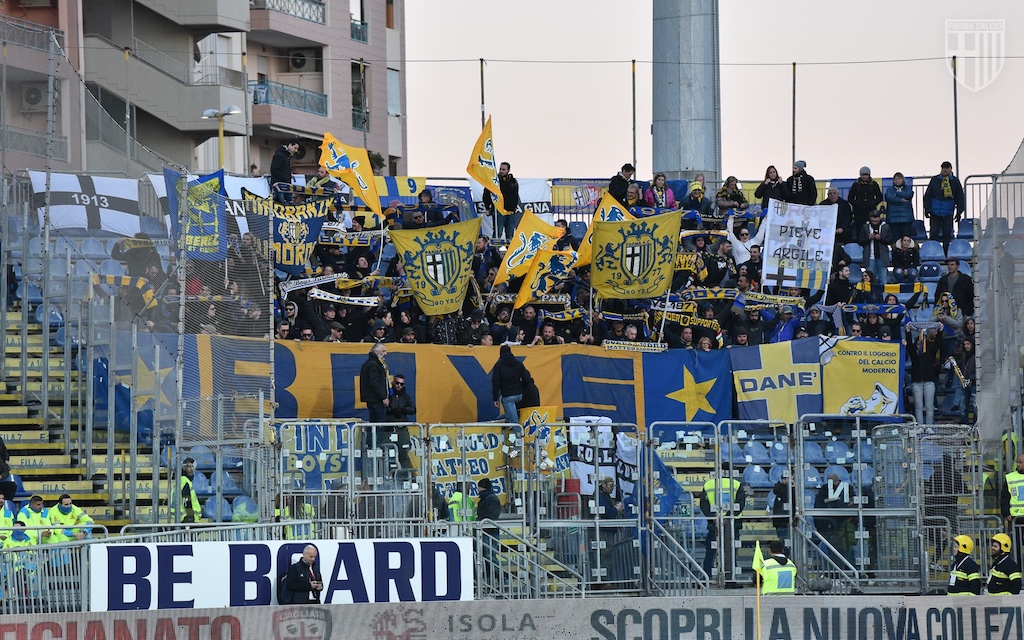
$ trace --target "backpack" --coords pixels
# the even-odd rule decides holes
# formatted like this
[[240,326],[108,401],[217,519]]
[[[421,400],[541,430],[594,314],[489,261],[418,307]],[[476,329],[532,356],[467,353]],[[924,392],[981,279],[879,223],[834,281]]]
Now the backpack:
[[277,600],[278,604],[283,605],[292,604],[292,594],[287,588],[286,584],[287,580],[287,572],[285,575],[280,577],[277,586]]

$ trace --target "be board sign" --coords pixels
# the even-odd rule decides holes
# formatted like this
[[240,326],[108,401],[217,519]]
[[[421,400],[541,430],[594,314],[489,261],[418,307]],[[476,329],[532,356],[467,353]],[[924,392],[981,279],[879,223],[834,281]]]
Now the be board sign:
[[325,584],[320,600],[325,604],[396,602],[463,601],[473,599],[473,555],[471,538],[434,539],[322,540],[308,543],[297,541],[165,543],[157,544],[97,544],[91,546],[90,611],[104,611],[212,608],[277,604],[276,593],[280,577],[285,576],[290,565],[299,560],[307,543],[318,548],[318,564]]

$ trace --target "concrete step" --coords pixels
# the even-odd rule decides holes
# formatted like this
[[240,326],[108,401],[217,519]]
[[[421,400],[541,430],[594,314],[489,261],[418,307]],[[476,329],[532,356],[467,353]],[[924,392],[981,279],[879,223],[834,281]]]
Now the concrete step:
[[22,454],[11,455],[9,462],[12,468],[20,470],[25,469],[50,468],[55,467],[59,468],[72,466],[71,455],[49,454],[38,455]]
[[15,405],[0,405],[0,418],[28,418],[28,407]]
[[[2,438],[9,449],[12,445],[27,444],[36,444],[49,442],[49,433],[40,429],[32,429],[24,430],[20,429],[12,430],[10,427],[0,430],[0,438]],[[63,449],[63,445],[59,448]]]
[[92,493],[95,489],[94,482],[90,480],[47,480],[43,481],[26,481],[22,483],[27,491],[40,494],[53,493],[58,494],[63,493],[75,494],[73,493]]

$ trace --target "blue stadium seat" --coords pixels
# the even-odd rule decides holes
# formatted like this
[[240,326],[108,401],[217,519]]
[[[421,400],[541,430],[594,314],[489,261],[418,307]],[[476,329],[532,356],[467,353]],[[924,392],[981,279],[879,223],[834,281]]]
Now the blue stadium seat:
[[1019,216],[1014,219],[1012,230],[1012,235],[1024,235],[1024,216]]
[[76,242],[63,236],[59,236],[56,240],[52,255],[56,258],[65,261],[69,253],[73,261],[82,256]]
[[754,488],[771,488],[775,485],[770,479],[768,474],[760,464],[750,464],[744,470],[742,478],[743,483],[748,486]]
[[99,267],[91,258],[82,258],[75,263],[74,270],[75,277],[90,278],[92,274],[99,273]]
[[212,470],[216,468],[216,460],[213,452],[206,445],[197,445],[188,451],[188,455],[194,459],[196,468],[200,470]]
[[959,268],[960,272],[967,277],[972,277],[972,271],[971,264],[965,261],[961,261]]
[[1024,236],[1015,236],[1006,240],[1004,244],[1004,249],[1006,253],[1012,256],[1017,260],[1020,261],[1024,260]]
[[855,452],[859,457],[860,462],[869,463],[873,463],[873,445],[865,440],[861,440],[855,446]]
[[817,442],[805,441],[803,444],[803,462],[807,464],[818,464],[822,465],[827,464],[827,461],[822,453],[821,447]]
[[8,477],[8,481],[13,482],[16,488],[14,498],[27,498],[31,496],[31,493],[27,491],[24,487],[22,479],[19,474],[11,473]]
[[568,228],[574,238],[581,239],[585,236],[587,229],[587,223],[579,221],[575,221],[568,224]]
[[852,473],[852,479],[856,486],[863,488],[871,486],[874,481],[874,469],[869,464],[862,470],[855,469]]
[[31,305],[41,305],[43,300],[41,291],[37,285],[29,283],[22,282],[18,284],[15,296],[24,303]]
[[826,444],[824,451],[826,460],[832,464],[847,464],[853,461],[853,456],[847,444],[841,441],[833,441]]
[[[940,447],[934,443],[930,442],[922,442],[919,448],[919,454],[922,460],[922,461],[930,463],[940,463],[942,460],[942,451]],[[948,397],[953,396],[950,393]]]
[[119,261],[111,259],[105,259],[100,265],[100,272],[102,275],[115,276],[122,276],[126,275],[126,271],[124,265]]
[[818,489],[823,485],[822,476],[815,468],[809,467],[804,472],[804,484],[806,489]]
[[210,480],[211,485],[216,493],[218,485],[223,495],[236,495],[241,492],[241,489],[227,471],[221,470],[213,473]]
[[927,262],[923,262],[919,269],[919,273],[918,277],[921,282],[938,282],[941,278],[944,272],[938,262],[932,261]]
[[851,242],[844,245],[843,246],[844,251],[850,256],[852,261],[858,264],[863,264],[864,254],[863,246],[858,243]]
[[914,240],[919,243],[926,241],[928,239],[927,232],[925,228],[924,221],[919,219],[915,219],[914,222]]
[[150,238],[159,239],[165,239],[169,236],[163,221],[158,218],[150,216],[140,216],[140,231],[147,234]]
[[945,253],[942,247],[942,244],[934,240],[927,240],[921,244],[919,252],[922,263],[931,261],[938,262],[944,262],[946,258]]
[[233,498],[232,505],[232,522],[244,522],[253,523],[258,522],[259,512],[257,503],[249,496],[242,494]]
[[856,263],[849,264],[850,274],[849,278],[850,282],[855,284],[860,282],[861,280],[863,270],[861,266]]
[[195,471],[192,482],[193,484],[193,489],[197,495],[209,495],[215,492],[207,477],[202,471]]
[[960,239],[970,241],[975,240],[975,220],[972,218],[964,218],[958,223],[957,238]]
[[973,259],[973,249],[969,241],[962,239],[955,239],[950,242],[947,252],[947,258],[956,258],[962,262],[971,262]]
[[850,474],[849,470],[842,466],[838,465],[829,465],[824,471],[822,475],[824,482],[828,481],[829,476],[834,475],[838,476],[842,482],[850,482]]
[[748,463],[759,465],[770,464],[771,460],[769,456],[768,452],[763,443],[756,441],[748,441],[743,449],[745,460]]
[[235,447],[224,447],[222,451],[224,468],[234,468],[242,466],[242,458],[239,450]]
[[90,237],[82,238],[81,249],[81,254],[85,257],[95,261],[101,261],[111,257],[111,253],[106,249],[105,245],[95,238]]
[[777,441],[772,444],[770,448],[770,457],[773,462],[779,464],[786,464],[787,462],[789,447],[788,443],[783,441]]
[[43,308],[40,304],[35,311],[35,321],[39,324],[47,324],[50,328],[63,326],[64,320],[60,313],[57,309],[49,308],[48,319],[43,316]]
[[231,506],[227,499],[222,497],[220,501],[221,515],[220,519],[217,518],[217,502],[215,498],[211,498],[206,501],[203,507],[202,516],[207,519],[215,521],[231,522],[233,513]]
[[770,481],[774,484],[779,482],[783,479],[785,472],[787,468],[783,465],[776,465],[771,468],[769,473],[769,477]]
[[33,257],[38,258],[42,256],[43,240],[41,237],[38,236],[30,238],[28,248],[28,257]]

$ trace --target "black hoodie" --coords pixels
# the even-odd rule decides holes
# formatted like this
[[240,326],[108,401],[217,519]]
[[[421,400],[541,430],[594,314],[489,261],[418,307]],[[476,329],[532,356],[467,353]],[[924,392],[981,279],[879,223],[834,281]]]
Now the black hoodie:
[[524,366],[512,353],[510,347],[503,345],[500,352],[500,356],[492,371],[492,382],[493,400],[498,401],[500,397],[509,397],[523,394],[524,386],[534,381]]

